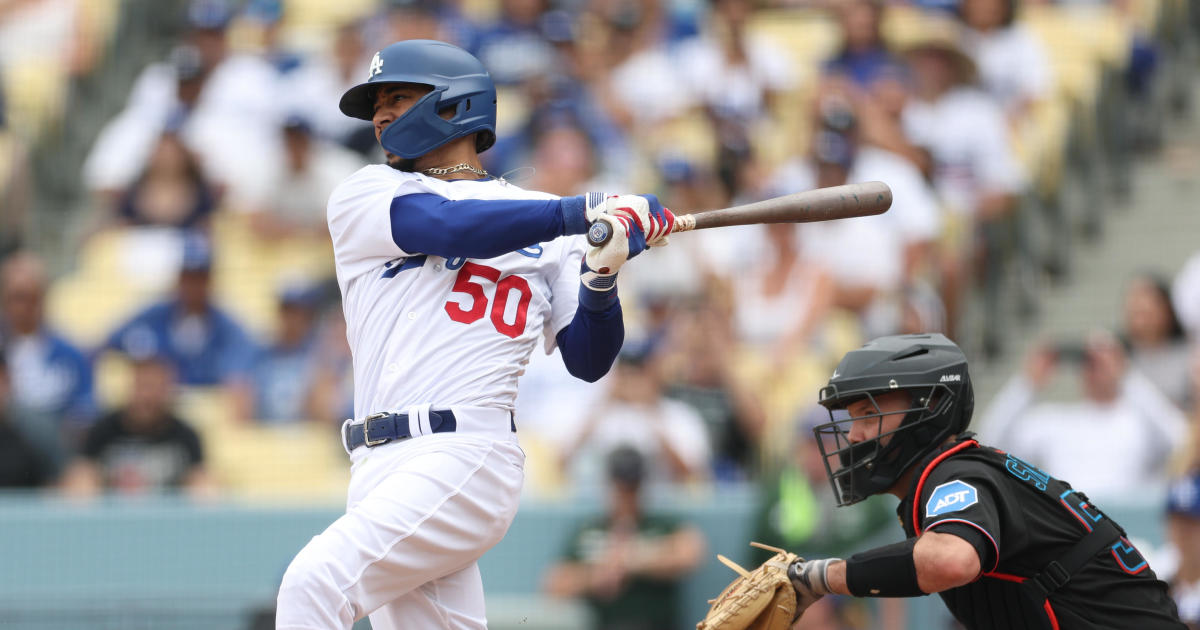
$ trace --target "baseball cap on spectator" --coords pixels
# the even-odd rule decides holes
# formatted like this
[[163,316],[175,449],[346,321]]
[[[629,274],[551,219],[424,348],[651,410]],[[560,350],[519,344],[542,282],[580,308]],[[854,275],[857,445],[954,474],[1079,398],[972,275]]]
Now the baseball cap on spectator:
[[609,480],[616,483],[628,486],[638,486],[645,477],[645,460],[642,454],[635,448],[629,445],[621,445],[610,451],[606,458],[606,467]]
[[278,301],[281,306],[292,306],[304,308],[316,308],[321,300],[321,291],[319,287],[309,283],[292,282],[283,285],[278,292]]
[[223,0],[193,0],[189,6],[187,14],[188,25],[192,28],[198,30],[225,30],[228,26],[233,17],[233,12],[227,2]]
[[934,52],[946,56],[958,70],[958,81],[965,83],[974,82],[979,74],[974,60],[962,48],[962,26],[954,19],[933,14],[927,14],[902,31],[894,29],[888,39],[891,46],[905,55],[910,55],[925,52]]
[[312,130],[312,125],[308,118],[301,114],[297,113],[293,113],[288,115],[285,119],[282,127],[285,132],[296,132],[311,136]]
[[283,3],[279,0],[251,0],[245,7],[244,14],[247,19],[266,25],[274,24],[278,22],[282,19],[284,10]]
[[539,29],[543,38],[553,44],[569,44],[575,41],[576,37],[574,22],[570,14],[563,10],[557,9],[546,12],[539,17]]
[[1200,519],[1200,473],[1192,473],[1173,482],[1168,489],[1166,510],[1169,515],[1177,515]]
[[672,155],[661,157],[658,161],[658,170],[661,177],[666,184],[675,184],[688,183],[696,180],[697,176],[697,170],[694,164],[683,156]]
[[651,336],[643,339],[626,339],[623,344],[617,358],[618,363],[630,366],[641,366],[647,363],[654,355],[657,349],[658,341],[656,337]]

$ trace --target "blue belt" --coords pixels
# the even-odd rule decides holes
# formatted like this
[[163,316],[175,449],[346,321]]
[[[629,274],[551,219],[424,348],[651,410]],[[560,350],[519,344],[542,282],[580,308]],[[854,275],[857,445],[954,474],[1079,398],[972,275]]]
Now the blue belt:
[[[371,447],[382,445],[395,440],[407,439],[411,437],[407,413],[397,413],[381,412],[369,416],[360,424],[345,424],[345,441],[350,451],[364,445]],[[457,425],[457,421],[452,411],[448,410],[431,411],[429,413],[429,426],[432,433],[455,432]]]

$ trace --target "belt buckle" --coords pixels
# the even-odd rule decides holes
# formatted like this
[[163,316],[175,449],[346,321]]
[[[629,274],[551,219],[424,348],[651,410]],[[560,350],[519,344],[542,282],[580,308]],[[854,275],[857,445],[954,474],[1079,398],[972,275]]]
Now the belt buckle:
[[363,433],[364,443],[367,447],[371,447],[383,444],[389,441],[391,438],[383,438],[373,441],[369,437],[369,433],[368,428],[372,420],[383,418],[392,415],[388,412],[378,412],[365,417],[363,424]]

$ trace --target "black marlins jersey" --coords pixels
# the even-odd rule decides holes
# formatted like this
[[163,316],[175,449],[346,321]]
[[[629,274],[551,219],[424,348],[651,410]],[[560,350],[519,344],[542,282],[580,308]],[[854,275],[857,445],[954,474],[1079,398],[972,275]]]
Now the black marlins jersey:
[[[1164,584],[1121,530],[1081,493],[1014,456],[964,438],[926,459],[898,511],[905,531],[911,537],[928,530],[954,534],[972,543],[980,554],[984,575],[970,584],[939,593],[954,616],[970,630],[1006,629],[1069,630],[1185,629]],[[1079,569],[1065,574],[1057,563],[1078,547]],[[1034,585],[1053,584],[1048,595]],[[1080,543],[1086,536],[1091,545]]]

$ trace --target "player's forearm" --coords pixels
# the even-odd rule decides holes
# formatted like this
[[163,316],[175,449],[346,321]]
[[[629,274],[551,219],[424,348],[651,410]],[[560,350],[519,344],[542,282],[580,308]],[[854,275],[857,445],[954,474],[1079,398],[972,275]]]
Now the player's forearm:
[[[622,310],[614,290],[611,302],[604,310],[593,310],[581,304],[571,322],[557,334],[556,341],[560,349],[564,364],[571,375],[588,382],[594,382],[606,374],[611,368],[622,345],[624,337]],[[591,291],[585,288],[580,292]]]
[[556,238],[569,233],[560,200],[450,200],[434,194],[411,194],[393,198],[390,210],[392,240],[404,251],[452,258],[459,257],[482,259],[495,257]]

